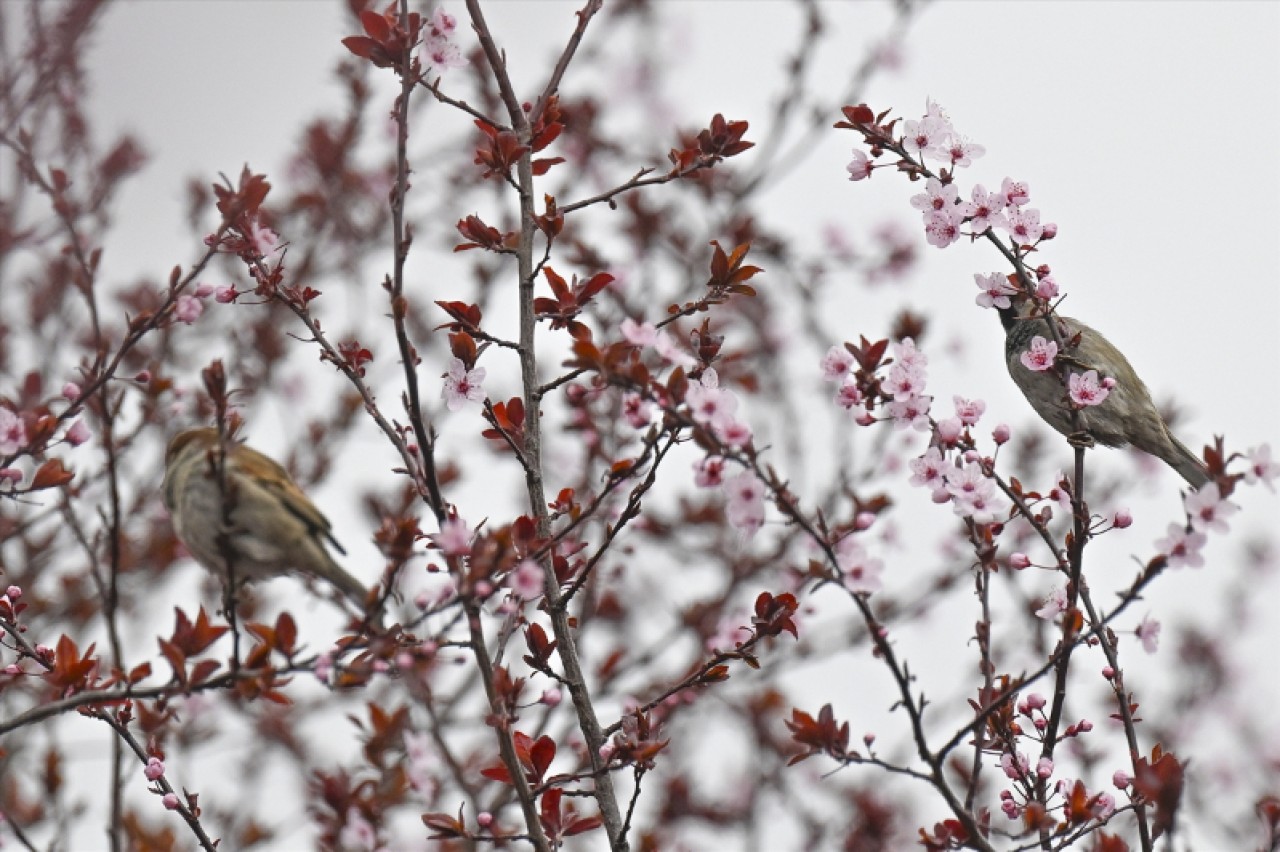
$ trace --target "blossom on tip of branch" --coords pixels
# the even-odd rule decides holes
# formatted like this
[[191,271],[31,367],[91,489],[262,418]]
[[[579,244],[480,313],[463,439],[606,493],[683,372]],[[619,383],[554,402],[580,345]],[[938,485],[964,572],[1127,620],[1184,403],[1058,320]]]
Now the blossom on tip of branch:
[[821,361],[823,379],[827,381],[842,381],[853,365],[855,360],[852,354],[842,345],[835,344],[828,349]]
[[1056,588],[1045,601],[1043,605],[1035,612],[1036,616],[1050,622],[1067,609],[1069,603],[1066,588]]
[[845,168],[850,174],[849,181],[857,181],[869,178],[874,167],[870,159],[865,153],[858,149],[852,151],[853,159]]
[[1239,507],[1222,497],[1217,482],[1211,482],[1197,491],[1189,493],[1184,500],[1184,506],[1190,518],[1191,526],[1204,534],[1210,531],[1225,533],[1229,530],[1225,519],[1239,512]]
[[1148,654],[1154,654],[1157,650],[1161,625],[1159,621],[1153,619],[1147,615],[1135,630],[1135,634],[1140,641],[1144,650]]
[[1275,488],[1271,481],[1280,476],[1280,464],[1272,460],[1270,445],[1265,443],[1257,447],[1249,449],[1245,454],[1249,464],[1244,474],[1244,481],[1250,484],[1261,482],[1270,492],[1275,493]]

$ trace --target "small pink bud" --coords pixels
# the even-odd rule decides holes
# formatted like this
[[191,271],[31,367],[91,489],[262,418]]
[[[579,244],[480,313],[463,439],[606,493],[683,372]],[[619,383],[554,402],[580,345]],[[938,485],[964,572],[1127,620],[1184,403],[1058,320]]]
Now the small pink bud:
[[384,673],[388,671],[390,667],[388,663],[384,660],[379,659],[374,661],[372,665],[373,671],[377,673]]
[[997,445],[1002,445],[1010,440],[1011,436],[1011,429],[1007,424],[1002,423],[997,425],[993,431],[993,439]]
[[22,595],[22,590],[20,586],[16,585],[9,585],[5,592],[6,596],[12,601],[17,601]]
[[414,605],[420,610],[424,611],[430,607],[432,598],[427,592],[422,592],[414,597]]
[[475,592],[478,597],[487,597],[493,593],[493,587],[492,583],[486,580],[481,580],[475,584]]
[[1103,676],[1109,680],[1115,676],[1115,671],[1113,667],[1109,666],[1105,666],[1102,670]]
[[1080,732],[1085,733],[1092,731],[1094,724],[1087,720],[1081,720],[1076,727]]
[[477,814],[477,823],[483,828],[487,828],[493,824],[493,815],[487,811],[482,811]]
[[15,676],[22,674],[22,669],[16,664],[10,664],[4,668],[4,672],[6,675]]
[[1035,291],[1036,296],[1046,301],[1055,299],[1059,295],[1060,291],[1059,287],[1055,279],[1051,276],[1047,276],[1040,281],[1037,285]]
[[615,750],[612,743],[604,743],[599,750],[599,755],[606,763],[610,760]]
[[1043,695],[1036,693],[1031,693],[1026,698],[1026,703],[1029,709],[1033,710],[1043,708],[1047,702]]
[[149,370],[143,370],[134,375],[134,381],[145,384],[151,382],[152,375]]
[[1038,777],[1046,779],[1052,776],[1054,766],[1052,758],[1047,757],[1041,757],[1037,764],[1036,773]]
[[1052,274],[1051,267],[1047,264],[1041,264],[1036,267],[1034,271],[1038,279],[1042,279]]
[[66,440],[73,446],[80,446],[89,440],[91,436],[89,429],[82,420],[77,419],[66,433]]
[[1132,777],[1128,773],[1123,770],[1117,770],[1113,775],[1112,781],[1114,786],[1118,789],[1122,790],[1127,789],[1132,782]]
[[1104,388],[1108,390],[1112,389],[1116,386],[1117,382],[1113,377],[1108,376],[1103,378],[1101,384]]
[[934,504],[945,504],[951,500],[951,493],[944,488],[938,488],[931,493],[931,499]]
[[214,285],[206,283],[199,283],[194,292],[194,296],[199,299],[203,299],[214,293],[216,289]]
[[1123,529],[1129,527],[1134,522],[1130,511],[1126,508],[1118,509],[1113,518],[1113,524],[1116,528]]
[[1009,562],[1010,566],[1016,570],[1022,570],[1030,566],[1031,562],[1029,558],[1025,553],[1020,552],[1016,552],[1010,555]]
[[1038,730],[1043,731],[1047,726],[1047,720],[1042,717],[1037,717],[1033,722],[1034,727]]
[[228,284],[219,286],[215,290],[215,300],[219,303],[226,304],[235,301],[238,294],[233,285]]
[[864,746],[869,749],[871,748],[876,738],[876,734],[869,732],[863,735],[863,740]]
[[396,655],[396,667],[402,671],[408,670],[414,666],[414,658],[412,654],[403,651]]
[[144,770],[144,774],[147,780],[154,782],[165,774],[165,764],[155,756],[149,758]]
[[562,702],[562,692],[557,688],[549,688],[543,692],[539,702],[548,707],[556,707]]
[[860,426],[869,426],[876,422],[874,416],[869,412],[864,410],[859,413],[855,419],[855,423]]
[[180,806],[179,797],[174,793],[166,793],[163,797],[162,801],[165,808],[171,810],[178,810]]
[[1055,223],[1048,223],[1042,226],[1042,240],[1051,240],[1056,237],[1058,230],[1058,225]]
[[876,520],[876,516],[873,512],[864,511],[858,513],[854,522],[855,529],[859,531],[864,531],[870,528]]
[[81,395],[81,389],[79,385],[74,382],[66,382],[62,388],[61,393],[64,399],[73,402],[79,399]]

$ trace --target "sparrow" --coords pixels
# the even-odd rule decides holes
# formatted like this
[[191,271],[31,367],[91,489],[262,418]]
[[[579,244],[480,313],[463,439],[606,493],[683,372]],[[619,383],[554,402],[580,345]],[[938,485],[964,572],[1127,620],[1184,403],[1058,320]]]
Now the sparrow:
[[1148,390],[1123,354],[1096,330],[1073,318],[1055,316],[1064,350],[1058,353],[1057,362],[1070,374],[1096,370],[1100,379],[1113,378],[1116,384],[1100,404],[1079,409],[1075,424],[1064,381],[1055,369],[1035,371],[1022,364],[1021,357],[1036,336],[1054,340],[1045,316],[1036,316],[1035,301],[1018,296],[1015,303],[998,311],[1006,333],[1005,352],[1009,373],[1037,414],[1056,430],[1071,439],[1083,438],[1112,448],[1131,445],[1165,462],[1196,490],[1211,480],[1206,465],[1173,435],[1152,400]]
[[[277,462],[243,444],[227,442],[224,470],[226,493],[220,488],[216,471],[220,440],[215,428],[195,428],[178,433],[168,444],[163,489],[164,502],[171,514],[176,535],[200,564],[225,579],[227,555],[218,541],[224,531],[237,580],[262,580],[290,572],[322,578],[339,590],[364,612],[368,593],[364,585],[340,566],[326,549],[327,544],[346,554],[331,532],[331,524]],[[227,503],[231,506],[226,526],[221,523]]]

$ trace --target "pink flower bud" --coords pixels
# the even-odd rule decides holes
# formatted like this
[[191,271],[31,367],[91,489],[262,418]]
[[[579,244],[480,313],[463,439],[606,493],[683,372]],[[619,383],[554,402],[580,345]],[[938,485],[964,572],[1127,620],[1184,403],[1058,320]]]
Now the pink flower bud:
[[1037,764],[1036,773],[1038,777],[1046,779],[1052,776],[1054,765],[1053,760],[1048,757],[1041,757]]
[[997,425],[993,431],[993,439],[997,445],[1002,445],[1010,440],[1011,436],[1011,429],[1007,424],[1002,423]]
[[493,824],[493,815],[487,811],[482,811],[477,814],[477,823],[483,828],[487,828]]
[[481,580],[475,584],[475,592],[478,597],[487,597],[493,593],[493,587],[492,583],[486,580]]
[[215,290],[215,300],[219,303],[226,304],[235,301],[238,294],[233,285],[227,284],[219,286]]
[[143,370],[134,375],[134,381],[145,384],[150,383],[152,376],[151,372],[148,370]]
[[174,793],[166,793],[163,797],[162,801],[165,808],[171,810],[178,810],[180,806],[179,797]]
[[412,668],[414,664],[414,658],[412,654],[403,651],[396,655],[396,667],[402,671]]
[[864,531],[870,528],[876,520],[876,516],[873,512],[864,511],[858,513],[854,522],[855,529],[859,531]]
[[612,743],[604,743],[599,750],[599,755],[601,759],[607,763],[611,759],[615,749]]
[[1118,509],[1113,518],[1113,524],[1116,528],[1123,529],[1129,527],[1134,522],[1130,511],[1126,508]]
[[7,587],[5,594],[6,594],[10,601],[17,601],[22,595],[22,588],[16,585],[11,585]]
[[81,395],[81,389],[79,385],[74,382],[67,382],[62,386],[61,395],[67,400],[73,402],[79,399]]
[[1055,223],[1046,223],[1042,228],[1041,240],[1050,240],[1056,237],[1058,230],[1058,225]]
[[876,734],[869,732],[863,735],[863,740],[864,746],[869,749],[871,748],[876,738]]
[[1016,552],[1010,555],[1009,562],[1010,566],[1016,570],[1022,570],[1030,566],[1031,562],[1029,558],[1025,553],[1020,552]]
[[80,446],[89,440],[91,436],[89,429],[82,420],[77,419],[72,425],[65,435],[67,441],[74,446]]
[[204,299],[215,292],[215,286],[207,283],[199,283],[194,292],[194,296],[199,299]]
[[859,413],[855,419],[855,423],[860,426],[869,426],[875,422],[875,418],[871,413],[864,410]]
[[1109,390],[1113,389],[1117,385],[1116,380],[1112,377],[1108,376],[1103,378],[1101,384],[1105,389]]
[[1103,676],[1109,680],[1115,676],[1115,669],[1110,666],[1105,666],[1102,670]]
[[1060,291],[1059,287],[1055,279],[1051,276],[1047,276],[1037,283],[1035,292],[1037,297],[1046,301],[1054,299],[1059,295]]
[[548,707],[557,707],[562,700],[562,694],[560,690],[556,688],[549,688],[543,692],[539,700],[544,705]]
[[165,764],[158,758],[153,756],[149,758],[144,770],[144,774],[147,780],[154,782],[165,774]]

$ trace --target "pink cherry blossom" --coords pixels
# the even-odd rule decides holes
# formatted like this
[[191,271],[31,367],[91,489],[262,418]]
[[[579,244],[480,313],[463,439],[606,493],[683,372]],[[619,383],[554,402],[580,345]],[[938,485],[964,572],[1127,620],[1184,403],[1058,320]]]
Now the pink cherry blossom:
[[1265,443],[1257,447],[1248,450],[1245,455],[1249,463],[1244,474],[1244,481],[1250,484],[1261,482],[1270,492],[1275,493],[1275,488],[1271,481],[1280,476],[1280,464],[1272,460],[1270,445]]
[[1144,651],[1148,654],[1153,654],[1157,651],[1161,625],[1159,621],[1153,619],[1147,615],[1135,630],[1135,634],[1141,642]]
[[820,364],[824,381],[841,381],[847,376],[855,361],[853,356],[844,346],[836,344],[830,347],[823,357]]
[[144,774],[148,781],[156,781],[165,774],[165,765],[158,757],[150,756],[144,769]]
[[169,810],[180,810],[180,801],[178,797],[175,793],[170,792],[165,794],[162,798],[162,803],[165,808]]
[[525,600],[535,600],[543,595],[544,587],[544,574],[542,569],[533,559],[525,558],[520,561],[507,577],[507,584],[517,596]]
[[87,425],[82,420],[77,419],[68,430],[65,436],[67,441],[73,446],[80,446],[90,439],[91,433]]
[[656,334],[653,344],[655,350],[664,361],[675,366],[683,367],[687,370],[696,365],[696,360],[677,346],[671,336],[663,330],[659,330]]
[[646,347],[654,345],[658,332],[654,325],[648,322],[638,323],[628,316],[620,323],[620,330],[625,340],[635,346]]
[[900,398],[896,397],[885,407],[886,411],[894,421],[895,429],[904,429],[910,427],[920,432],[928,431],[930,427],[928,415],[932,400],[931,396],[908,396]]
[[971,165],[973,160],[985,156],[985,147],[969,141],[963,137],[953,133],[947,139],[942,146],[954,167],[967,167]]
[[1029,191],[1029,185],[1025,182],[1015,181],[1010,178],[1005,178],[1002,182],[1000,193],[1007,206],[1019,207],[1029,202],[1030,198]]
[[1013,210],[1007,214],[1005,227],[1008,232],[1019,245],[1031,245],[1040,240],[1043,230],[1039,220],[1040,215],[1038,210],[1031,208]]
[[850,175],[849,181],[858,181],[870,177],[874,166],[870,159],[865,153],[858,149],[853,149],[852,153],[853,159],[847,164],[846,169]]
[[970,400],[954,395],[953,400],[957,416],[965,426],[976,426],[986,407],[985,401],[980,399]]
[[1021,354],[1020,361],[1028,369],[1039,372],[1049,370],[1054,366],[1058,350],[1057,343],[1038,335],[1032,338],[1029,349]]
[[1058,284],[1052,275],[1047,275],[1038,280],[1035,292],[1037,297],[1044,300],[1049,301],[1056,299],[1060,292]]
[[629,391],[623,395],[622,406],[624,419],[634,428],[641,429],[649,425],[652,418],[652,406],[650,402],[635,392]]
[[1216,482],[1211,482],[1196,491],[1188,494],[1184,500],[1184,506],[1190,518],[1191,526],[1204,534],[1210,531],[1221,533],[1229,532],[1226,519],[1239,512],[1239,507],[1223,498]]
[[15,453],[28,442],[24,423],[20,417],[8,408],[0,407],[0,455],[9,455]]
[[959,418],[953,417],[951,418],[946,418],[938,422],[936,426],[936,434],[939,440],[944,444],[948,446],[953,446],[959,439],[964,431],[964,426]]
[[723,457],[717,456],[708,456],[694,463],[695,477],[695,484],[701,488],[707,488],[718,487],[723,484],[725,461]]
[[1067,609],[1069,602],[1065,588],[1056,588],[1045,601],[1043,605],[1035,613],[1037,617],[1049,621],[1053,620]]
[[747,470],[725,481],[724,490],[728,498],[726,509],[726,517],[733,526],[741,531],[748,537],[752,537],[763,524],[765,487],[751,470]]
[[449,370],[444,377],[444,384],[441,395],[450,411],[460,410],[469,402],[481,403],[486,397],[482,386],[486,373],[484,367],[477,367],[468,371],[463,361],[456,357],[451,360]]
[[462,518],[454,517],[445,520],[441,525],[440,532],[428,535],[428,539],[446,556],[462,556],[470,553],[473,531]]
[[934,489],[944,486],[944,474],[945,462],[939,448],[931,447],[923,454],[907,463],[913,474],[909,481],[912,486],[924,486]]
[[1082,374],[1073,372],[1068,379],[1068,394],[1072,402],[1080,408],[1100,405],[1110,393],[1110,389],[1101,383],[1096,370],[1089,370]]
[[843,584],[851,592],[858,594],[870,594],[880,591],[883,586],[882,581],[883,561],[870,556],[858,538],[851,535],[840,540],[835,546],[837,566],[843,575]]
[[1188,566],[1194,568],[1203,567],[1204,561],[1201,551],[1208,539],[1202,532],[1192,531],[1172,522],[1168,527],[1168,533],[1166,537],[1157,541],[1154,547],[1167,556],[1170,567]]
[[1006,275],[998,271],[987,275],[974,274],[975,283],[981,291],[976,297],[976,303],[983,308],[994,308],[1006,309],[1011,307],[1010,296],[1016,295],[1019,291],[1017,287],[1010,283]]
[[919,121],[904,121],[903,130],[905,135],[904,144],[908,150],[917,152],[921,157],[931,157],[935,159],[950,158],[941,153],[940,146],[950,131],[946,122],[927,116]]
[[63,385],[61,392],[62,397],[71,402],[78,400],[81,394],[81,388],[76,382],[68,382]]
[[934,211],[942,211],[951,212],[958,201],[958,188],[953,184],[944,185],[938,178],[929,178],[926,183],[925,192],[912,196],[910,202],[913,207],[919,210],[927,212]]
[[929,211],[925,215],[925,229],[926,239],[929,244],[943,249],[960,239],[961,233],[960,229],[961,221],[955,212],[946,210]]
[[835,402],[847,410],[851,410],[863,402],[863,397],[856,380],[851,376],[847,376],[841,384],[835,395]]
[[248,235],[249,241],[257,253],[264,258],[277,251],[280,247],[278,234],[271,229],[262,225],[256,219],[252,222]]
[[215,290],[215,300],[219,303],[225,304],[233,302],[238,295],[234,285],[228,284],[219,285]]
[[722,442],[730,447],[739,448],[745,447],[751,440],[753,433],[751,427],[746,422],[727,414],[722,414],[713,419],[711,425],[716,437]]
[[204,307],[202,301],[194,296],[184,295],[178,297],[174,309],[174,317],[184,323],[189,325],[195,322],[203,312]]
[[900,364],[894,364],[882,384],[883,391],[892,395],[895,399],[919,395],[925,388],[926,378],[923,370]]
[[1005,198],[998,193],[993,192],[989,193],[982,185],[978,183],[971,192],[971,204],[968,210],[969,224],[974,234],[983,234],[992,227],[1003,226],[1005,219],[1003,213],[1006,203]]

